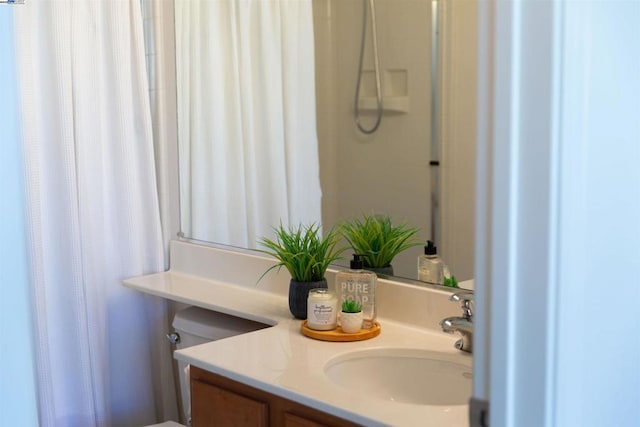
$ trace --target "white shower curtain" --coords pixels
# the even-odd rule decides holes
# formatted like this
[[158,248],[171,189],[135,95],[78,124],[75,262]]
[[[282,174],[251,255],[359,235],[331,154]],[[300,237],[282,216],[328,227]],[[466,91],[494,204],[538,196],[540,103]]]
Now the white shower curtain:
[[259,237],[272,235],[272,228],[281,222],[287,224],[321,222],[321,197],[316,124],[313,25],[311,0],[211,0],[205,1],[175,0],[181,192],[181,229],[188,237],[254,248]]
[[164,303],[121,286],[124,278],[163,270],[163,252],[156,186],[139,1],[33,0],[15,10],[26,177],[28,244],[33,288],[36,364],[39,395],[39,414],[41,426],[139,426],[176,416],[170,351],[162,339],[167,323]]

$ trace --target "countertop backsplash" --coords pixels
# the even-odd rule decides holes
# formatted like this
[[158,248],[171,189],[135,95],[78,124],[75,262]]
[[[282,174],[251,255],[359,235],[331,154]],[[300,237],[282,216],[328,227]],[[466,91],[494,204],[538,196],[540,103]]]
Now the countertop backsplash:
[[[274,259],[256,252],[242,249],[233,250],[229,248],[197,244],[184,241],[172,241],[170,247],[170,271],[230,284],[245,286],[257,290],[287,296],[290,276],[285,268],[273,270],[260,278],[274,263]],[[460,308],[457,303],[449,301],[450,291],[426,284],[420,285],[379,278],[377,282],[377,306],[378,316],[419,327],[440,330],[438,322],[443,318],[460,314]],[[329,268],[326,275],[329,287],[333,289],[337,269]]]

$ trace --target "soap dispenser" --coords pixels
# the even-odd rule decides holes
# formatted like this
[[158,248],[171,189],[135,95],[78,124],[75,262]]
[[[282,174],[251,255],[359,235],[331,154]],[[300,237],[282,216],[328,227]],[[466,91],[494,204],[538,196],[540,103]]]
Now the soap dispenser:
[[424,254],[418,257],[418,279],[421,281],[442,285],[444,282],[444,264],[437,254],[437,248],[432,240],[428,240],[427,244],[424,248]]
[[374,326],[376,318],[376,311],[375,292],[377,275],[364,269],[363,255],[357,254],[353,254],[353,258],[350,262],[350,269],[336,273],[336,293],[338,297],[338,305],[341,306],[344,300],[356,300],[361,303],[363,314],[363,321],[362,328],[369,329]]

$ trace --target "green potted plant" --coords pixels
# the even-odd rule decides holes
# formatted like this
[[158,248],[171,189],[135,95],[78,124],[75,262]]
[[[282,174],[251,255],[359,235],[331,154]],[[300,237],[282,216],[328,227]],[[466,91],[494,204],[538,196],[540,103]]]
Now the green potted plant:
[[356,254],[363,254],[364,268],[381,274],[393,275],[393,268],[391,264],[395,256],[407,249],[422,244],[416,240],[416,234],[420,231],[416,228],[409,227],[405,224],[394,226],[389,215],[363,215],[363,218],[342,223],[339,227],[339,231],[353,249]]
[[280,227],[274,228],[275,239],[263,238],[258,242],[267,249],[260,251],[274,256],[279,262],[267,270],[261,278],[272,269],[285,267],[289,272],[291,276],[289,291],[289,307],[292,314],[299,319],[307,319],[307,301],[309,290],[315,288],[327,288],[327,282],[325,278],[325,273],[329,265],[340,257],[341,253],[348,248],[337,248],[340,239],[338,233],[332,229],[323,237],[318,225],[314,224],[307,226],[301,224],[296,227],[285,227],[280,223]]
[[363,315],[361,304],[356,300],[348,299],[342,302],[342,310],[340,314],[340,319],[342,331],[346,333],[356,333],[360,331],[362,327]]

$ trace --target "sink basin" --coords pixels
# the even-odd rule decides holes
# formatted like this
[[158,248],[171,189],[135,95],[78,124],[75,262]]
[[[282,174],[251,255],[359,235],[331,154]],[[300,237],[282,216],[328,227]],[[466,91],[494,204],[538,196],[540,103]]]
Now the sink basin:
[[419,405],[467,405],[471,395],[472,381],[471,358],[467,357],[416,349],[397,349],[381,348],[350,352],[332,359],[325,365],[325,374],[333,382],[354,392],[362,393],[374,398]]

